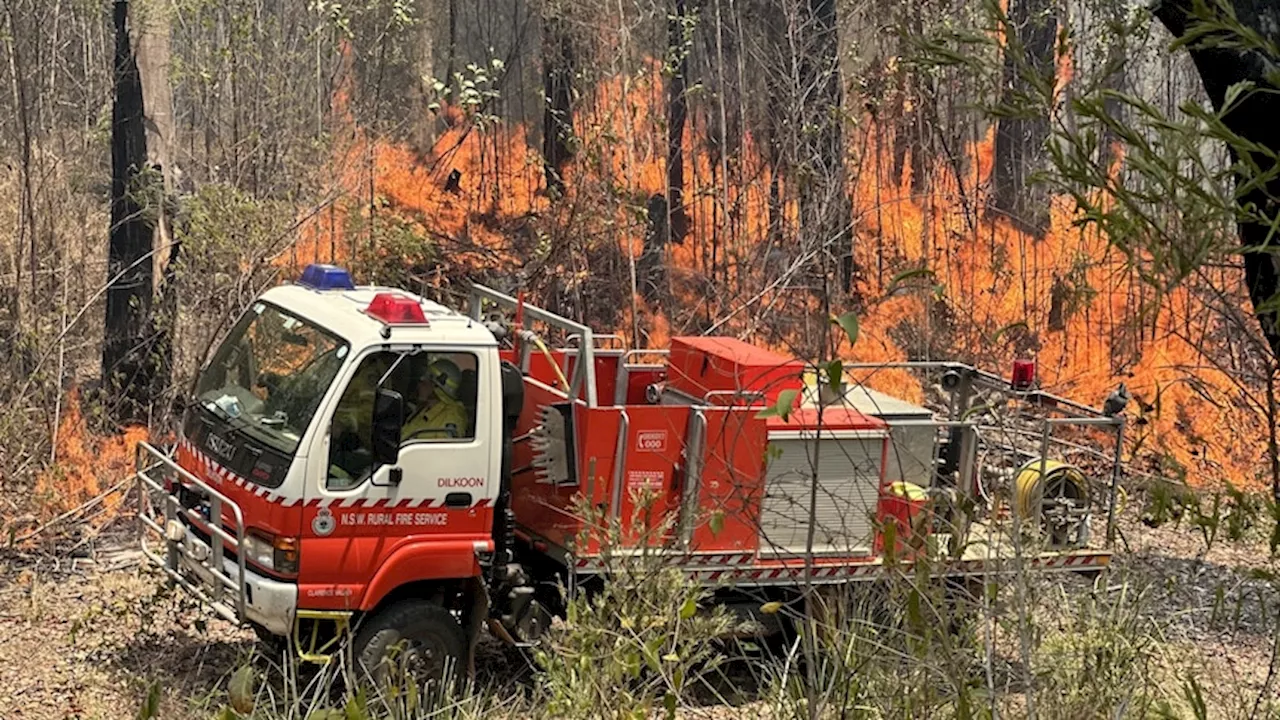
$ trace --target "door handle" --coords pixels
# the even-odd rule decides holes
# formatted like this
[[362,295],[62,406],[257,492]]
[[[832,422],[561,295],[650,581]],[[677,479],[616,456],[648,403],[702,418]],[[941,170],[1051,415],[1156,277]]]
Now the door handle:
[[472,506],[472,494],[468,492],[454,492],[447,495],[445,499],[445,506],[451,508],[464,508]]

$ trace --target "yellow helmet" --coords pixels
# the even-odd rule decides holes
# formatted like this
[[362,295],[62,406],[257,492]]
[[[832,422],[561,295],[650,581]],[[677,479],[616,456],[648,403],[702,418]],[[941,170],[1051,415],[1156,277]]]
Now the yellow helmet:
[[448,358],[438,357],[431,362],[429,369],[430,374],[437,387],[444,391],[451,398],[458,399],[458,395],[461,388],[461,372],[457,364]]

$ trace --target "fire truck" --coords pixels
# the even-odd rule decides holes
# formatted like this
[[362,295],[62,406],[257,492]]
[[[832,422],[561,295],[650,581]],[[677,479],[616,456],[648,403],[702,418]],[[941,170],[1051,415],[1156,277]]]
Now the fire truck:
[[[945,409],[936,411],[871,389],[859,379],[884,371],[885,364],[822,368],[730,337],[673,337],[666,349],[626,349],[620,339],[487,287],[474,286],[464,313],[399,288],[356,286],[348,272],[332,265],[311,265],[294,281],[258,296],[212,352],[194,380],[173,447],[140,446],[137,477],[142,549],[166,577],[227,621],[252,627],[265,637],[287,639],[301,658],[325,662],[344,646],[370,669],[406,646],[432,672],[466,659],[483,627],[511,644],[536,642],[564,595],[607,580],[609,563],[635,556],[676,568],[719,598],[793,598],[804,589],[877,580],[927,559],[935,576],[987,578],[1024,570],[1097,572],[1112,556],[1090,529],[1105,508],[1110,532],[1124,423],[1119,409],[1097,410],[1036,389],[1033,366],[1020,362],[1009,380],[959,363],[901,363],[897,369],[929,377]],[[1082,426],[1116,439],[1115,473],[1108,478],[1049,457],[1060,430]],[[1021,443],[1002,444],[983,423],[993,398],[1019,410]],[[1010,454],[1000,494],[989,468],[996,453]]]

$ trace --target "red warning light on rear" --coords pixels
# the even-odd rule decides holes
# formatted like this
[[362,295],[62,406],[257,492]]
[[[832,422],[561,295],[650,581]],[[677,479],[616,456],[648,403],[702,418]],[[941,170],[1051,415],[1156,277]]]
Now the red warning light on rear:
[[1031,360],[1020,359],[1014,361],[1013,366],[1011,382],[1012,388],[1018,391],[1023,391],[1031,389],[1035,382],[1036,370],[1035,362]]

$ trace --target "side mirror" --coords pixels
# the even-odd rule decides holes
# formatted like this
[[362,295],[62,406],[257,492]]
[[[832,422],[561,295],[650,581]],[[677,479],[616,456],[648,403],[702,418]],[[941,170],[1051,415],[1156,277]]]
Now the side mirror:
[[400,393],[380,387],[376,394],[372,422],[372,454],[375,463],[381,465],[392,465],[397,462],[400,446],[402,429],[404,424],[405,406],[403,398]]

